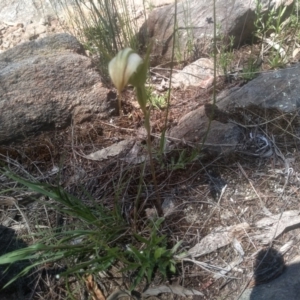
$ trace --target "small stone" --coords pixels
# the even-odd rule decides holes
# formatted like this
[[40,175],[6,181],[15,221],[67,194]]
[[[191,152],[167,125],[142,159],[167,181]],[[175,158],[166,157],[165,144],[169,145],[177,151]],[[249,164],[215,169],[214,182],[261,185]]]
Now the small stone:
[[28,25],[27,26],[25,32],[25,38],[26,38],[30,40],[35,39],[40,35],[46,32],[47,30],[46,26],[39,24],[38,25],[33,23]]
[[9,26],[6,31],[6,34],[10,34],[14,32],[15,30],[16,32],[17,27],[15,26]]
[[8,41],[4,41],[2,45],[4,47],[2,48],[8,49],[10,46],[10,42]]

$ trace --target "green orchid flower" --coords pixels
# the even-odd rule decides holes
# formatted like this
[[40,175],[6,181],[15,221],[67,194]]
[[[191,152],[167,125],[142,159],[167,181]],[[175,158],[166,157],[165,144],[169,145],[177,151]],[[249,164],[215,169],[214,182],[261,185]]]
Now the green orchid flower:
[[109,63],[108,68],[109,74],[113,83],[118,90],[119,106],[119,110],[121,114],[121,101],[120,96],[122,91],[125,87],[130,81],[131,77],[139,70],[139,66],[143,64],[143,59],[130,48],[125,48],[118,53]]

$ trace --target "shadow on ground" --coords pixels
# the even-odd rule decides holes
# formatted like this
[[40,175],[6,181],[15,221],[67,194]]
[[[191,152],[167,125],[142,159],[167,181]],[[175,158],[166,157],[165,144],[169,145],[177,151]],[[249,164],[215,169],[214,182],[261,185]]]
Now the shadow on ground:
[[[26,299],[25,295],[30,293],[30,280],[27,278],[21,278],[12,283],[8,288],[2,289],[9,281],[21,272],[24,268],[31,263],[27,261],[13,264],[9,266],[7,265],[0,265],[0,300],[13,299]],[[1,225],[0,226],[0,236],[1,240],[0,247],[0,256],[18,249],[26,247],[27,245],[24,241],[18,238],[14,230]]]
[[281,254],[276,250],[272,248],[268,248],[261,251],[257,256],[255,264],[254,277],[254,282],[255,286],[246,290],[239,299],[242,300],[281,300],[285,299],[294,300],[300,299],[300,256],[296,257],[293,261],[286,266],[284,264],[284,260]]

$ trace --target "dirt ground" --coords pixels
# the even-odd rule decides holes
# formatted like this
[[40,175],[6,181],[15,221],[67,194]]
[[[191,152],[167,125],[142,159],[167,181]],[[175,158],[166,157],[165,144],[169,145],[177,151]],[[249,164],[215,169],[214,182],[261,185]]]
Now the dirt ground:
[[[225,227],[247,222],[250,226],[250,232],[256,232],[255,223],[266,216],[265,209],[274,215],[290,210],[299,210],[299,169],[298,138],[286,136],[274,136],[274,140],[280,141],[276,145],[284,157],[284,160],[276,155],[265,158],[247,155],[237,152],[225,157],[199,156],[197,159],[174,168],[174,162],[178,161],[180,152],[184,149],[190,154],[197,146],[178,144],[176,150],[166,154],[163,159],[163,164],[156,163],[156,172],[163,201],[169,210],[162,230],[169,238],[170,242],[183,241],[182,250],[188,250],[198,243],[202,238],[221,227]],[[102,162],[87,160],[84,156],[122,140],[132,138],[139,140],[145,139],[143,128],[143,116],[134,99],[134,92],[129,89],[123,95],[123,104],[124,115],[110,120],[87,122],[73,126],[61,131],[49,132],[27,139],[20,144],[0,146],[0,160],[9,168],[21,176],[43,182],[62,185],[66,190],[80,198],[88,204],[89,200],[81,190],[85,190],[95,199],[110,208],[115,194],[113,183],[124,174],[124,170],[130,170],[127,193],[124,198],[126,218],[130,218],[130,208],[136,192],[137,181],[139,177],[139,165],[129,165],[116,157]],[[299,227],[284,231],[281,235],[272,241],[272,248],[283,254],[284,259],[272,260],[268,267],[269,273],[255,282],[253,275],[256,254],[270,245],[253,239],[247,232],[240,235],[238,241],[244,252],[243,258],[235,264],[239,257],[239,251],[231,243],[197,259],[207,264],[209,268],[186,262],[179,266],[176,275],[170,276],[168,283],[176,283],[202,292],[204,296],[188,296],[192,299],[237,299],[244,289],[250,286],[271,280],[282,272],[284,264],[299,254]],[[6,202],[1,206],[0,219],[2,225],[9,229],[5,234],[11,234],[20,247],[31,242],[27,235],[34,231],[36,224],[54,228],[63,222],[73,222],[49,207],[45,207],[28,196],[29,191],[19,188],[13,189],[15,183],[0,175],[1,190],[13,190],[7,198],[3,191],[1,196]],[[0,294],[2,299],[66,299],[67,290],[65,281],[55,279],[55,274],[66,266],[58,264],[41,266],[38,272],[25,284],[30,289],[24,289],[24,282],[17,282],[18,292],[12,291]],[[205,90],[192,88],[185,90],[173,90],[170,109],[167,124],[168,128],[175,126],[180,118],[188,112],[211,101],[212,89]],[[159,135],[164,127],[166,109],[153,111],[151,119],[153,138],[153,145],[157,144],[156,134]],[[112,276],[98,281],[105,295],[109,295],[117,287],[126,284],[126,280]],[[87,299],[88,295],[75,279],[71,277],[70,282],[75,299]],[[242,80],[229,81],[222,77],[218,81],[217,88],[218,92],[236,85],[245,84]],[[153,285],[163,284],[158,276],[153,280]],[[147,171],[144,181],[150,183],[151,177]],[[1,255],[14,247],[2,247]],[[187,298],[170,294],[169,299]],[[17,204],[10,202],[11,198],[17,199]],[[153,208],[150,202],[144,209]],[[290,165],[286,174],[286,160]],[[229,270],[221,273],[220,268]],[[165,294],[158,298],[166,299]],[[147,218],[146,213],[140,218]],[[271,136],[273,132],[265,132]]]

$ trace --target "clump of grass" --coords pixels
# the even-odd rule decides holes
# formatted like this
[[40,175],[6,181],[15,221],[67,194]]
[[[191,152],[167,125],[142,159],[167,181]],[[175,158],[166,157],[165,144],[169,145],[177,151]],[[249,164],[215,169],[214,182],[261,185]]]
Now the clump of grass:
[[[183,7],[181,8],[183,8],[182,12],[184,16],[183,21],[184,19],[184,27],[179,27],[178,23],[176,20],[174,33],[175,43],[175,57],[177,62],[182,62],[190,60],[194,58],[195,58],[195,52],[193,27],[192,25],[191,16],[190,2],[188,1],[183,1],[182,3]],[[187,38],[186,37],[186,42],[183,46],[180,41],[182,40],[181,38],[184,34]]]
[[[292,8],[287,13],[287,7],[283,5],[276,7],[275,6],[266,14],[264,11],[264,4],[258,0],[256,2],[255,16],[256,15],[254,23],[255,29],[253,34],[250,57],[243,62],[242,71],[240,76],[246,82],[255,78],[261,69],[272,69],[281,68],[285,66],[290,62],[294,61],[294,54],[300,42],[299,37],[299,0],[295,1]],[[235,71],[233,63],[235,59],[233,48],[234,41],[233,37],[223,35],[218,33],[221,29],[217,23],[217,28],[216,36],[218,41],[217,45],[218,59],[218,65],[226,77],[230,72]],[[259,44],[260,48],[260,53],[253,52],[252,49],[255,44]]]
[[234,37],[232,36],[226,36],[222,33],[219,37],[218,48],[218,64],[219,66],[222,70],[224,75],[227,77],[231,70],[232,72],[232,64],[234,60],[234,51],[233,53]]
[[284,67],[289,61],[293,60],[293,52],[295,48],[297,48],[300,41],[298,36],[299,26],[299,1],[294,1],[290,14],[287,14],[287,6],[282,5],[277,8],[273,7],[267,15],[262,14],[263,5],[260,1],[256,0],[256,15],[255,26],[256,28],[254,34],[261,44],[261,49],[258,60],[259,59],[263,60],[268,67],[274,69]]
[[148,86],[146,90],[147,97],[150,104],[152,106],[156,109],[161,110],[167,107],[167,103],[168,93],[167,91],[165,94],[160,95],[155,92],[152,86]]
[[247,82],[255,78],[257,75],[259,71],[259,65],[253,56],[249,56],[251,57],[247,60],[246,65],[243,66],[242,75],[241,73],[242,79],[246,82]]
[[94,203],[92,207],[85,204],[79,199],[66,192],[63,188],[51,186],[47,184],[33,183],[17,176],[8,171],[2,171],[5,175],[30,189],[54,200],[56,204],[44,202],[44,203],[64,215],[71,217],[77,221],[63,230],[47,231],[41,230],[36,237],[38,241],[27,247],[0,256],[0,265],[10,265],[17,262],[30,260],[31,264],[8,282],[7,286],[20,277],[30,274],[35,268],[49,262],[64,261],[68,268],[57,276],[64,277],[77,275],[81,277],[87,274],[97,275],[101,271],[109,270],[112,265],[119,264],[119,273],[125,275],[135,278],[131,281],[130,289],[131,291],[146,279],[149,284],[157,269],[164,279],[167,275],[168,271],[175,272],[176,261],[175,257],[181,244],[177,243],[173,248],[167,248],[167,237],[159,232],[164,219],[162,218],[148,222],[139,233],[135,232],[122,216],[121,208],[116,204],[113,210],[107,208],[100,204]]
[[89,50],[91,54],[97,57],[98,67],[102,74],[104,79],[108,79],[108,73],[107,66],[109,61],[122,49],[128,47],[138,50],[138,41],[137,36],[138,28],[135,16],[135,6],[133,0],[117,0],[113,1],[107,0],[75,0],[71,6],[67,0],[51,0],[56,8],[56,10],[63,10],[65,15],[67,25],[72,33],[82,42],[86,50]]

